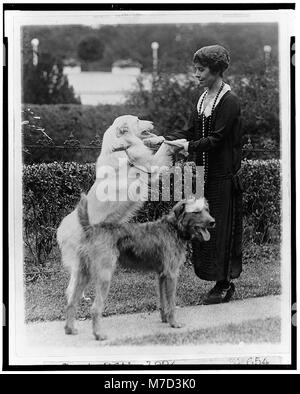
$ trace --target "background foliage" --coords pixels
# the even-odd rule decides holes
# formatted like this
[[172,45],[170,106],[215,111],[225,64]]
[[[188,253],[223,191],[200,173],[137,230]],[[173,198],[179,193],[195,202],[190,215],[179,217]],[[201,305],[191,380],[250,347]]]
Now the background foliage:
[[[22,109],[30,108],[40,119],[39,125],[45,129],[47,133],[57,145],[61,145],[71,134],[84,145],[88,145],[96,135],[101,138],[105,131],[117,116],[128,114],[136,115],[140,118],[153,121],[156,128],[155,132],[160,135],[168,135],[178,129],[182,129],[186,124],[192,109],[201,93],[192,74],[177,75],[161,73],[156,80],[151,91],[147,87],[149,81],[141,78],[138,82],[136,90],[129,94],[127,101],[124,105],[101,105],[95,106],[63,104],[59,105],[24,105]],[[269,66],[267,73],[262,62],[261,70],[256,74],[246,73],[242,76],[238,75],[226,78],[233,90],[240,98],[242,112],[243,138],[243,144],[247,143],[250,136],[254,148],[279,148],[280,137],[279,108],[278,68]],[[37,149],[24,157],[27,163],[31,162],[61,160],[68,161],[72,160],[89,161],[95,161],[98,152],[84,152],[64,151],[42,150]],[[33,135],[26,138],[25,143],[33,143],[38,139]],[[23,120],[27,119],[25,110]]]
[[91,62],[91,67],[95,70],[110,70],[113,62],[122,59],[130,58],[141,63],[145,72],[152,70],[152,58],[151,43],[155,41],[159,42],[159,60],[160,68],[172,72],[186,72],[191,63],[193,53],[202,46],[218,43],[230,49],[232,61],[232,73],[241,68],[239,63],[248,64],[263,54],[263,46],[267,44],[272,46],[272,55],[275,62],[278,56],[278,29],[277,24],[256,23],[228,24],[213,24],[179,24],[111,25],[101,26],[97,29],[82,25],[54,26],[29,26],[23,28],[23,53],[30,44],[31,39],[38,37],[43,51],[49,53],[58,58],[63,59],[71,58],[79,60],[78,51],[78,44],[85,37],[92,35],[106,44],[102,59]]
[[[24,226],[24,241],[30,252],[33,261],[37,264],[43,264],[55,243],[56,230],[63,217],[74,209],[79,200],[81,192],[87,192],[93,184],[95,177],[95,164],[63,163],[54,162],[49,164],[24,165],[23,184]],[[243,196],[244,200],[243,208],[244,212],[245,242],[260,243],[278,240],[280,236],[280,162],[276,160],[244,161],[242,166],[244,183],[247,186]],[[140,222],[157,219],[164,213],[168,212],[175,202],[147,202],[143,208],[134,220]]]
[[[155,83],[151,92],[146,87],[145,80],[141,79],[135,91],[131,94],[125,106],[71,107],[60,106],[56,108],[35,108],[35,112],[40,116],[45,130],[56,143],[67,138],[71,131],[83,144],[97,133],[101,136],[113,119],[121,114],[130,113],[154,121],[159,134],[169,134],[172,130],[183,127],[187,121],[192,105],[200,93],[192,73],[192,54],[201,46],[219,43],[229,49],[231,56],[231,64],[225,75],[226,80],[241,100],[244,129],[244,144],[250,135],[254,147],[279,148],[279,89],[278,66],[278,26],[274,24],[209,24],[189,24],[105,25],[97,28],[81,25],[55,26],[27,26],[22,29],[22,54],[24,87],[23,92],[23,102],[45,104],[68,104],[78,102],[62,73],[62,63],[81,61],[83,69],[109,71],[114,61],[130,58],[142,64],[144,71],[152,71],[152,56],[151,43],[155,41],[159,42],[159,78]],[[38,69],[33,69],[31,40],[36,37],[40,40],[39,48],[42,53]],[[266,44],[272,46],[271,57],[266,65],[263,48]],[[44,152],[45,160],[60,160],[60,157]],[[77,160],[79,155],[66,154],[63,160]],[[56,70],[55,83],[53,88],[53,70]],[[40,76],[34,81],[34,73]],[[29,160],[35,161],[35,153]],[[42,159],[40,154],[38,160]]]
[[73,87],[69,86],[68,79],[63,73],[63,64],[61,60],[54,57],[48,53],[41,53],[39,56],[39,60],[37,66],[33,66],[31,57],[25,59],[22,70],[23,75],[22,96],[22,102],[37,104],[44,104],[73,103],[80,103],[80,99],[75,97]]
[[77,50],[77,54],[79,58],[82,63],[82,71],[86,71],[90,70],[88,65],[90,62],[94,62],[102,58],[105,47],[105,45],[103,41],[99,39],[96,35],[90,35],[83,37],[81,41],[79,42]]

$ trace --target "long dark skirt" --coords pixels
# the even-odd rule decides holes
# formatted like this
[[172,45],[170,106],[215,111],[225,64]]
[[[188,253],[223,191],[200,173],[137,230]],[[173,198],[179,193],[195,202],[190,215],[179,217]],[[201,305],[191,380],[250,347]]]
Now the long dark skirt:
[[210,241],[206,242],[193,241],[192,245],[193,249],[192,260],[194,266],[195,272],[199,278],[210,281],[228,280],[238,278],[242,270],[242,194],[234,188],[232,179],[215,179],[207,181],[204,194],[208,201],[211,215],[215,218],[216,224],[215,228],[210,230],[211,236]]

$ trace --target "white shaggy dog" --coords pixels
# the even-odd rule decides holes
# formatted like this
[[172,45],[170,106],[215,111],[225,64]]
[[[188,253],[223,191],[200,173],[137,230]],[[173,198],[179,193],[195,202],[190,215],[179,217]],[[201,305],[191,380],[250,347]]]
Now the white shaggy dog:
[[[107,130],[104,135],[101,152],[96,163],[96,180],[87,195],[88,207],[88,215],[91,224],[96,224],[103,220],[114,211],[114,219],[120,222],[128,221],[134,214],[143,205],[143,201],[136,201],[129,199],[122,201],[118,198],[121,192],[127,192],[132,182],[137,182],[137,173],[139,173],[141,183],[143,183],[143,174],[148,177],[148,173],[153,165],[157,166],[154,176],[158,175],[162,166],[169,166],[172,162],[172,155],[177,148],[164,144],[162,144],[156,153],[144,145],[143,141],[150,138],[154,141],[160,139],[156,135],[151,133],[153,126],[152,122],[141,120],[134,116],[129,115],[125,115],[117,118]],[[78,248],[82,235],[82,229],[79,223],[78,217],[77,208],[63,219],[57,231],[57,239],[61,252],[63,265],[70,270],[71,278],[67,292],[67,297],[71,293],[77,277],[76,273],[79,268]],[[108,194],[114,198],[108,198],[107,201],[99,199],[99,191],[104,181],[107,186],[112,178],[112,183]],[[108,179],[103,179],[98,175],[108,166],[113,169],[117,177],[113,176]],[[126,169],[127,179],[119,179],[118,174]],[[120,168],[120,158],[122,163]]]

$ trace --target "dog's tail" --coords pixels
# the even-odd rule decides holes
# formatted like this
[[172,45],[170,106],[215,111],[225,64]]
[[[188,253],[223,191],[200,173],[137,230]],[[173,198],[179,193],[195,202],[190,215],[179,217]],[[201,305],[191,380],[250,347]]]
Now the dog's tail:
[[88,203],[87,198],[85,194],[81,194],[81,199],[78,205],[77,210],[79,222],[85,233],[89,232],[92,228],[92,226],[90,225],[88,213]]

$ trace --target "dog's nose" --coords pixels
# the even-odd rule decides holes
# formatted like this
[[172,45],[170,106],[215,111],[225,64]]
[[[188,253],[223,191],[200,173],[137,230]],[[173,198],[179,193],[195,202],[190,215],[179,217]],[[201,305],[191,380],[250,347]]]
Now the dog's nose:
[[215,220],[211,220],[208,224],[209,229],[210,228],[214,228],[215,226]]

